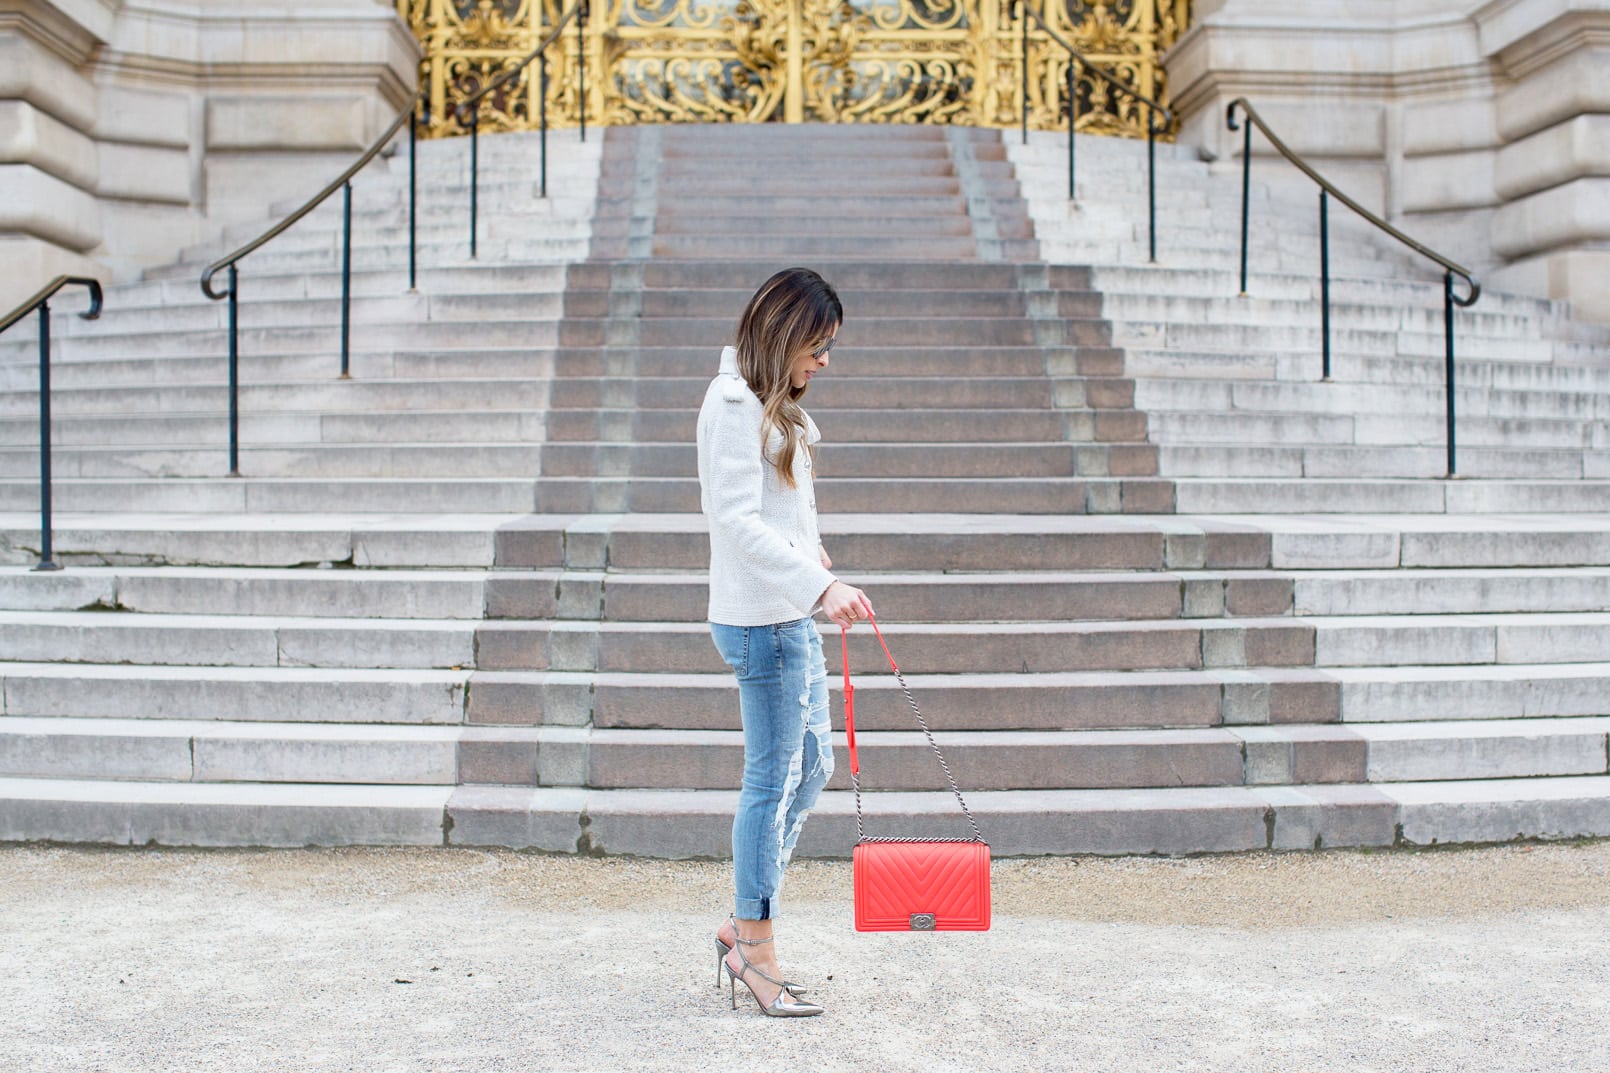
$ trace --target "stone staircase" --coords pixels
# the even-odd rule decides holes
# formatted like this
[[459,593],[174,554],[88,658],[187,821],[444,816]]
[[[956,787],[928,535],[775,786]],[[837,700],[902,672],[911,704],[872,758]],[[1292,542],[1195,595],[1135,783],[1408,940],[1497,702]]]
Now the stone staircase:
[[[1358,234],[1346,237],[1346,287],[1375,349],[1339,358],[1335,384],[1315,385],[1317,359],[1303,349],[1300,217],[1266,184],[1260,241],[1276,236],[1293,258],[1236,300],[1210,226],[1149,268],[1120,234],[1139,146],[1082,140],[1093,183],[1074,229],[1047,189],[1056,142],[940,128],[614,128],[588,146],[558,142],[554,208],[530,205],[530,140],[486,138],[482,261],[469,264],[456,195],[436,202],[419,294],[406,296],[393,233],[364,250],[352,381],[335,379],[333,215],[320,212],[282,262],[247,261],[243,480],[222,479],[219,306],[194,300],[206,250],[152,281],[110,290],[102,322],[58,323],[57,439],[77,470],[57,483],[59,574],[31,573],[30,347],[0,339],[0,404],[16,432],[0,491],[0,614],[0,838],[201,844],[426,843],[674,856],[724,855],[741,758],[734,691],[703,624],[706,551],[693,466],[693,414],[744,299],[773,268],[807,260],[839,285],[848,314],[830,371],[807,401],[823,432],[822,533],[839,569],[873,594],[891,643],[997,853],[1191,852],[1610,834],[1610,499],[1592,474],[1436,481],[1378,471],[1355,449],[1355,473],[1242,472],[1248,453],[1359,448],[1327,425],[1321,389],[1351,388],[1384,430],[1424,394],[1418,315],[1398,309],[1411,268]],[[1606,411],[1598,338],[1546,304],[1489,294],[1469,329],[1471,392],[1508,383],[1536,418],[1579,427],[1584,468]],[[951,801],[870,636],[852,637],[872,830],[951,832]],[[853,842],[853,809],[841,769],[800,852],[842,856]],[[422,154],[432,190],[462,184],[461,144],[433,143]],[[1222,176],[1165,152],[1205,207],[1222,198]],[[403,186],[377,176],[369,210],[375,226],[395,225]],[[1512,360],[1485,347],[1532,337],[1549,352]],[[1281,399],[1260,424],[1252,399],[1290,388],[1313,412]],[[1092,267],[1069,267],[1077,242],[1111,244]]]
[[[1144,158],[1133,145],[1109,139],[1080,139],[1081,202],[1072,208],[1066,198],[1066,136],[1035,132],[1028,145],[1008,139],[1046,256],[1053,261],[1093,264],[1091,280],[1136,386],[1136,405],[1146,411],[1162,474],[1179,479],[1181,510],[1315,510],[1317,497],[1337,496],[1338,510],[1428,510],[1436,487],[1396,480],[1446,474],[1442,286],[1437,266],[1384,239],[1343,208],[1332,213],[1332,375],[1322,383],[1316,187],[1283,162],[1256,161],[1248,297],[1239,297],[1240,166],[1214,169],[1179,146],[1159,147],[1159,265],[1146,262]],[[1610,328],[1574,323],[1557,303],[1488,291],[1472,309],[1456,311],[1458,472],[1463,476],[1519,481],[1448,493],[1447,510],[1491,509],[1495,495],[1521,510],[1610,510]],[[1220,484],[1227,473],[1247,479],[1240,496]]]

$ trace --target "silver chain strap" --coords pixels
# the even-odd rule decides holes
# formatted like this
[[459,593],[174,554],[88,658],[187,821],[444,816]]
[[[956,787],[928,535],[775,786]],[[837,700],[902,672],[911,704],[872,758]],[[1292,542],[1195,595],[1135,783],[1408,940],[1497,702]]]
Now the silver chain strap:
[[911,843],[928,842],[984,842],[981,832],[968,807],[943,755],[906,682],[879,632],[878,639],[890,661],[890,666],[927,741],[973,833],[972,838],[876,837],[865,836],[861,795],[858,779],[852,765],[851,778],[855,796],[857,819],[858,841]]

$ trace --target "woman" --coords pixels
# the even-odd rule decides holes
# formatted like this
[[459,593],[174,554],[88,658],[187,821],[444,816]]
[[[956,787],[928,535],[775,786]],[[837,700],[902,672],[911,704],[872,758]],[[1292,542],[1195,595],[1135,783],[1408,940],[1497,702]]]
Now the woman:
[[768,1016],[808,1016],[823,1013],[822,1006],[800,999],[798,987],[782,980],[772,930],[782,875],[809,812],[833,771],[824,658],[813,614],[818,608],[844,628],[873,614],[865,593],[836,579],[819,538],[812,477],[818,430],[799,403],[813,376],[827,368],[843,311],[834,289],[814,271],[797,267],[776,274],[753,295],[740,319],[736,347],[726,347],[700,411],[697,436],[702,508],[709,521],[711,552],[709,618],[716,647],[738,679],[745,748],[743,780],[733,827],[735,912],[717,932],[718,980],[724,970],[735,1007],[737,982],[745,985]]

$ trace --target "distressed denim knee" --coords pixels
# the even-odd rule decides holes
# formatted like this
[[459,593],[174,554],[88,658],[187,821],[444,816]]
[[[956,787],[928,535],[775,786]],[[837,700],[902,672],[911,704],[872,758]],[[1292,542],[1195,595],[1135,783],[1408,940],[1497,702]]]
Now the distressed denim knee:
[[711,624],[716,647],[737,677],[745,746],[744,772],[732,834],[735,881],[735,914],[741,919],[772,919],[784,871],[805,822],[833,771],[825,666],[816,624],[808,618],[777,625],[739,627]]

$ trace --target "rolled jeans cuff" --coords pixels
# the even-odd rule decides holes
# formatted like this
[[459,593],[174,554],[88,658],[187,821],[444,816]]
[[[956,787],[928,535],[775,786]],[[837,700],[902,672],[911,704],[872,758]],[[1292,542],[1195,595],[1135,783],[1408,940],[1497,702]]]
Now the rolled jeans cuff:
[[768,898],[753,899],[737,898],[735,904],[735,915],[738,920],[765,920],[774,919],[772,899]]

